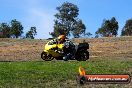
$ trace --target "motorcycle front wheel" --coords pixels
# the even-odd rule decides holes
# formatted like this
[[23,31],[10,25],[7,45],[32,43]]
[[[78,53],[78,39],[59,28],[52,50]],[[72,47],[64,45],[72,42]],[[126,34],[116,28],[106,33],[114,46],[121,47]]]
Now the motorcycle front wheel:
[[50,61],[54,59],[52,56],[53,55],[47,55],[47,53],[43,51],[41,54],[41,58],[46,61]]

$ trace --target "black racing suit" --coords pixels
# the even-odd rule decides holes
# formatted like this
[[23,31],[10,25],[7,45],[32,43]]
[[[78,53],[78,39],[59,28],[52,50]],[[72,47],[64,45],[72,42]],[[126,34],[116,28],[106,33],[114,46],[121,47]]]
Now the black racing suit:
[[64,42],[63,49],[62,47],[64,57],[62,58],[65,60],[72,59],[74,55],[75,51],[75,46],[71,41],[67,40]]

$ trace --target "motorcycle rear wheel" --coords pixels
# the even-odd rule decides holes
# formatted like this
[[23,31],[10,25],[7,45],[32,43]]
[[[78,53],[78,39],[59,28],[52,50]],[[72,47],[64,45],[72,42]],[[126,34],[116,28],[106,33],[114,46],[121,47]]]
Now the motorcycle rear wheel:
[[41,58],[46,61],[50,61],[54,59],[52,56],[53,55],[47,55],[47,53],[43,51],[41,54]]
[[84,51],[79,53],[76,55],[76,60],[79,61],[85,61],[89,59],[89,52],[88,51]]

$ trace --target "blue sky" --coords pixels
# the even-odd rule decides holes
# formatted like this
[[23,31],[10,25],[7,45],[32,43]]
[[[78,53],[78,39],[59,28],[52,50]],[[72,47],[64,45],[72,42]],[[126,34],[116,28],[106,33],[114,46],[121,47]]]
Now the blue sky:
[[54,18],[55,20],[54,16],[56,12],[57,14],[56,7],[61,5],[62,3],[67,1],[72,3],[78,6],[79,10],[79,14],[78,18],[82,19],[82,20],[86,26],[87,32],[91,32],[94,35],[98,28],[101,27],[101,26],[103,19],[111,19],[111,17],[115,17],[119,24],[119,36],[121,31],[126,21],[127,20],[131,18],[132,18],[132,0],[0,0],[0,23],[5,22],[9,23],[12,19],[16,19],[21,22],[24,28],[24,32],[27,32],[31,26],[36,26],[37,28],[37,32],[38,32],[35,38],[39,38],[44,39],[42,38],[47,38],[51,37],[48,33],[53,31],[54,20],[53,22]]

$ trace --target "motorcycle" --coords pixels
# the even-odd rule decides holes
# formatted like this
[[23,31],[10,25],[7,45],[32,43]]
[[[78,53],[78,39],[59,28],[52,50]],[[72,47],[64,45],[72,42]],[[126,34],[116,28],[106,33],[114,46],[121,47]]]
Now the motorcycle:
[[[77,45],[74,44],[74,48],[72,48],[70,47],[69,42],[65,42],[64,44],[57,44],[50,41],[44,46],[44,49],[42,53],[41,54],[41,58],[46,61],[50,61],[54,59],[59,60],[63,60],[63,57],[67,55],[68,56],[68,60],[74,60],[81,61],[85,61],[89,59],[89,52],[86,50],[89,49],[89,44],[85,42],[86,43],[80,43]],[[69,51],[74,51],[74,53],[70,54],[72,53]],[[62,52],[63,50],[63,54]]]

